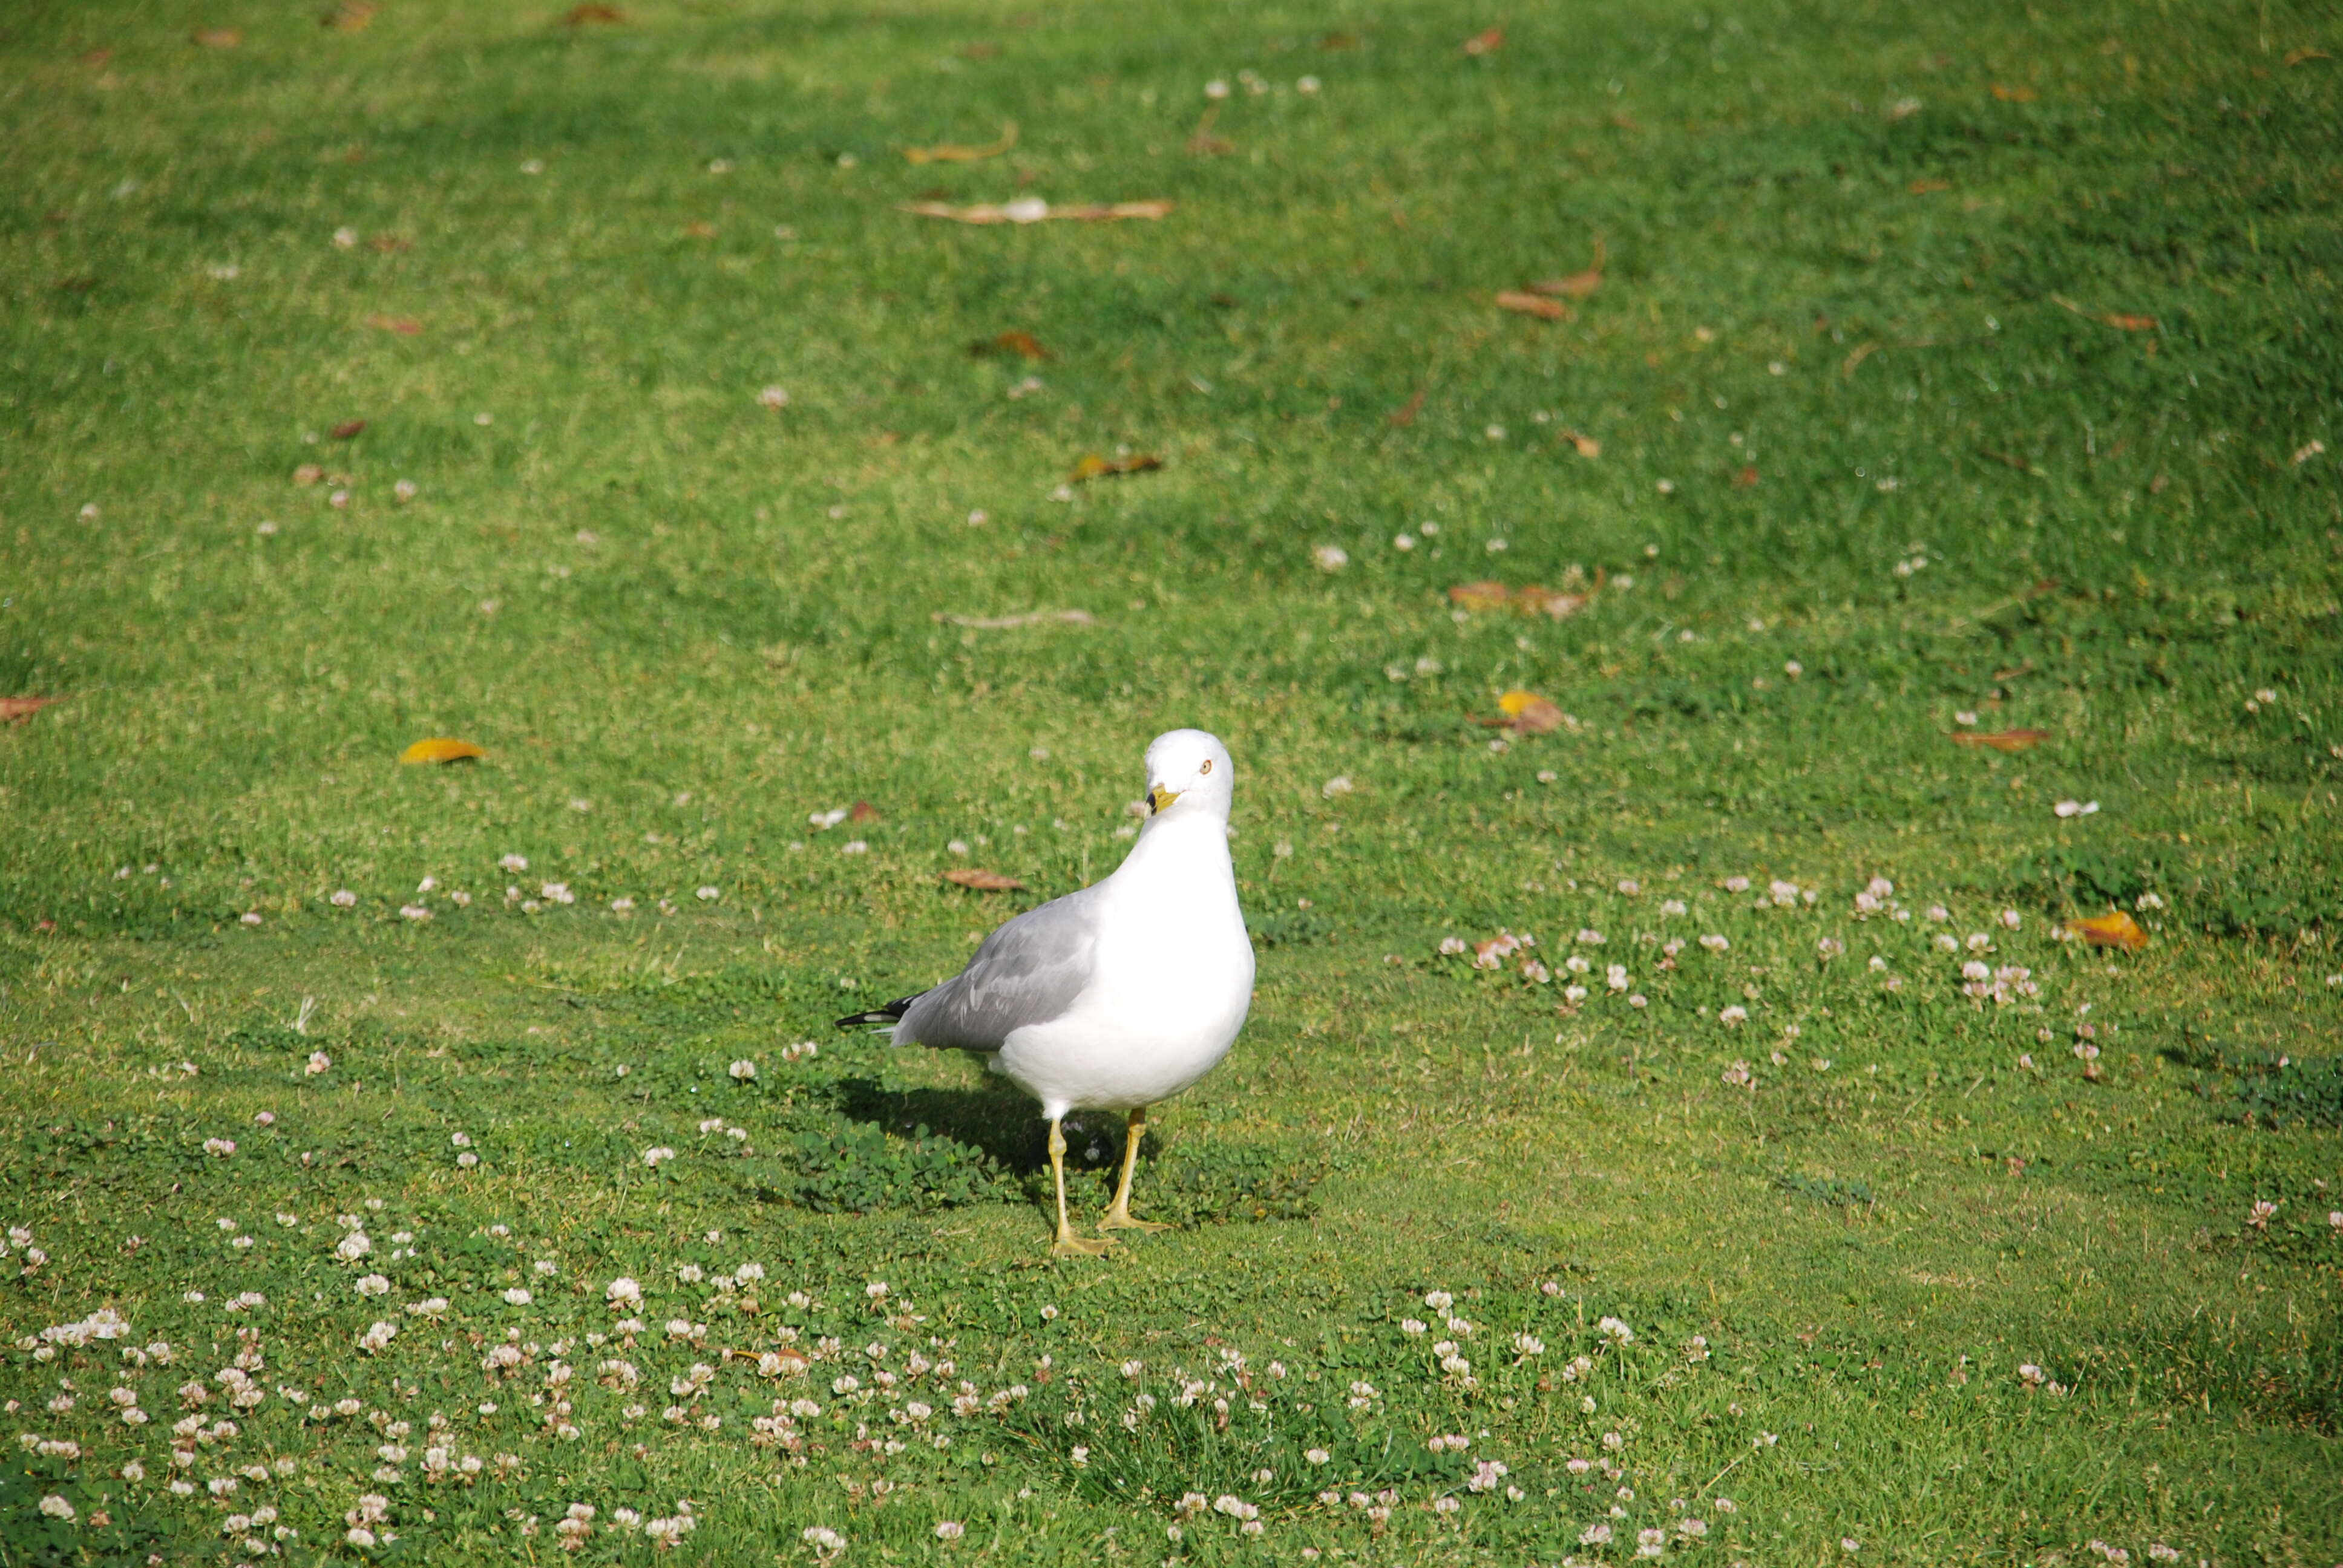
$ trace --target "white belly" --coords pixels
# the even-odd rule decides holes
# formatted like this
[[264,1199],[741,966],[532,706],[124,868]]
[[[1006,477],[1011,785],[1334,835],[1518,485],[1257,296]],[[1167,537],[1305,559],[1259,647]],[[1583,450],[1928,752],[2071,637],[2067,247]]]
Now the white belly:
[[1045,1116],[1054,1119],[1071,1110],[1132,1110],[1172,1097],[1202,1079],[1225,1057],[1248,1013],[1255,971],[1251,945],[1239,920],[1201,930],[1155,928],[1143,944],[1101,950],[1098,979],[1068,1014],[1050,1022],[1012,1031],[991,1065],[1041,1100]]

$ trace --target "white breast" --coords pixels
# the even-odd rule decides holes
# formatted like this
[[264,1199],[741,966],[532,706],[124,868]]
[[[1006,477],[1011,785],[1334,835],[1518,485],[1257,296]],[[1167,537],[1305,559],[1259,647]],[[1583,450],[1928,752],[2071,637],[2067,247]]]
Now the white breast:
[[1071,1109],[1130,1110],[1171,1098],[1201,1079],[1227,1054],[1249,1010],[1255,967],[1219,823],[1161,823],[1101,890],[1103,899],[1095,977],[1067,1016],[1011,1034],[994,1066],[1042,1101],[1045,1114],[1055,1118]]

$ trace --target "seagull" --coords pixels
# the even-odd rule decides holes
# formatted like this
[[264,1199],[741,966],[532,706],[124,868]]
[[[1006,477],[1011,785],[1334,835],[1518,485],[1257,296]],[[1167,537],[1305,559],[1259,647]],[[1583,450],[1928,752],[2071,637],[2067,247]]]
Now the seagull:
[[1133,1171],[1148,1109],[1197,1083],[1224,1058],[1244,1022],[1252,998],[1256,964],[1240,907],[1227,841],[1234,770],[1226,747],[1204,730],[1177,729],[1156,738],[1146,749],[1147,815],[1136,842],[1120,867],[1104,880],[1021,914],[990,932],[960,974],[928,990],[837,1020],[839,1028],[885,1025],[893,1043],[971,1051],[1041,1101],[1058,1201],[1053,1256],[1094,1256],[1110,1243],[1075,1235],[1066,1211],[1061,1120],[1073,1110],[1126,1111],[1127,1131],[1120,1183],[1100,1230],[1163,1230],[1129,1212]]

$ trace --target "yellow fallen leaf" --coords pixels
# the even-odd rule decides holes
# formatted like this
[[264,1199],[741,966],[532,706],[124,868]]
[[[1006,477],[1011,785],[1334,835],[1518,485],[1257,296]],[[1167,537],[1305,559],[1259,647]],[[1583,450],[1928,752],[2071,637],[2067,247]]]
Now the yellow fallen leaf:
[[2148,944],[2148,935],[2127,912],[2111,910],[2107,915],[2067,922],[2066,929],[2092,946],[2118,948],[2137,951]]
[[486,759],[488,754],[483,748],[470,742],[448,738],[433,738],[416,741],[400,754],[399,761],[405,765],[449,763],[457,761]]
[[1559,708],[1543,697],[1526,690],[1515,689],[1503,693],[1499,699],[1499,707],[1510,721],[1505,727],[1517,735],[1546,733],[1560,727],[1564,719]]
[[908,162],[915,166],[943,162],[962,163],[980,161],[1002,155],[1016,146],[1019,133],[1015,121],[1005,122],[1002,136],[995,143],[980,146],[941,144],[930,146],[905,148],[903,155]]
[[1571,444],[1581,457],[1591,459],[1599,457],[1602,448],[1598,440],[1575,430],[1565,429],[1558,432],[1559,438]]

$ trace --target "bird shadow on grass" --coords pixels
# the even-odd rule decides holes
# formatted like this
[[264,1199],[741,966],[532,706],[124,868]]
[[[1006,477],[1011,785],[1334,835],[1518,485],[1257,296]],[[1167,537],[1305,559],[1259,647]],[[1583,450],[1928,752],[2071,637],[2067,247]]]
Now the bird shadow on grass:
[[832,1102],[840,1114],[899,1138],[920,1139],[940,1137],[975,1151],[1007,1172],[1028,1174],[1047,1169],[1047,1130],[1029,1098],[990,1084],[974,1088],[889,1086],[871,1077],[855,1076],[836,1081],[831,1087]]

